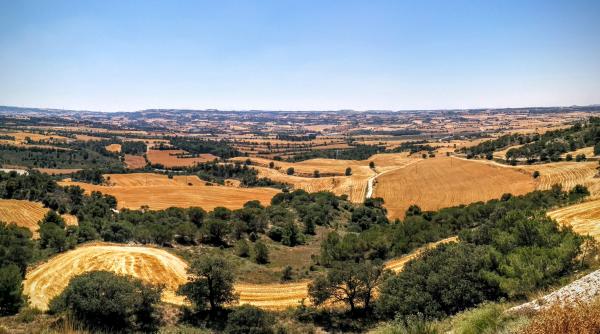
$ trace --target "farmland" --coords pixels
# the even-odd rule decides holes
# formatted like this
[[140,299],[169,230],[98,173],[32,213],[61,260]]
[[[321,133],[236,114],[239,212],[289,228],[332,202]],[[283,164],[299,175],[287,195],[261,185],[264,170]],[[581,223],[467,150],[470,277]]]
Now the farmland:
[[156,150],[150,149],[147,153],[147,157],[151,164],[159,164],[167,168],[192,166],[198,163],[200,163],[214,160],[217,157],[211,154],[202,154],[197,157],[181,157],[180,154],[186,154],[186,152],[182,150]]
[[[47,309],[49,301],[66,287],[71,278],[82,273],[95,270],[106,270],[139,278],[151,284],[164,284],[163,300],[169,303],[184,304],[184,298],[174,293],[179,286],[187,281],[187,263],[180,258],[160,248],[101,243],[95,243],[82,246],[52,258],[27,273],[24,285],[24,293],[29,296],[31,305],[43,310]],[[284,283],[252,284],[241,282],[236,283],[235,290],[239,295],[239,303],[244,304],[249,304],[268,309],[281,309],[299,305],[302,300],[308,298],[308,285],[311,281],[303,280],[298,282]],[[389,261],[386,265],[387,269],[397,272],[402,270],[405,264],[419,256],[423,251],[442,243],[455,242],[456,238],[452,237],[423,247],[403,257]]]
[[212,185],[206,185],[206,182],[199,179],[195,176],[176,176],[170,179],[165,175],[146,173],[138,173],[134,174],[110,174],[105,176],[111,185],[95,185],[79,182],[62,181],[61,185],[78,185],[88,193],[99,191],[105,194],[116,196],[120,208],[138,209],[143,206],[147,206],[152,209],[164,209],[170,207],[190,207],[197,206],[209,211],[219,206],[235,209],[242,207],[244,203],[253,200],[258,200],[266,205],[278,191],[271,188],[242,188]]
[[[28,228],[33,234],[36,239],[38,236],[38,223],[46,214],[49,210],[42,205],[41,203],[22,200],[14,200],[0,199],[0,221],[10,223],[14,223],[19,226]],[[77,218],[71,215],[63,215],[66,225],[77,225]]]
[[377,178],[374,196],[384,198],[390,218],[402,218],[407,208],[415,203],[425,210],[434,210],[445,207],[498,198],[505,193],[524,194],[535,189],[536,185],[531,175],[508,168],[477,163],[455,158],[440,157],[418,161],[401,169],[393,170]]

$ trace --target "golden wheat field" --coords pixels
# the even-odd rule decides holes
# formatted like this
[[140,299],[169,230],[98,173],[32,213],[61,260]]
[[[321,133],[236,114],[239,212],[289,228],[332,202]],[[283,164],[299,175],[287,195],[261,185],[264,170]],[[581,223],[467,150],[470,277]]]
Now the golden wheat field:
[[451,157],[439,157],[420,160],[403,168],[393,170],[378,177],[375,186],[374,197],[383,197],[390,218],[402,218],[410,205],[416,204],[425,210],[434,210],[447,207],[498,198],[505,193],[511,193],[517,195],[528,193],[536,188],[536,183],[530,174],[509,168],[478,163]]
[[104,175],[110,185],[94,185],[80,182],[62,181],[58,183],[62,185],[78,185],[88,193],[99,191],[105,194],[115,196],[118,201],[119,208],[138,209],[143,206],[147,206],[152,209],[164,209],[170,207],[201,207],[208,211],[220,206],[235,209],[241,208],[247,201],[258,200],[264,204],[268,204],[273,196],[280,191],[272,188],[243,188],[214,185],[210,186],[195,176],[176,176],[171,180],[165,175],[149,173],[137,173],[135,174],[110,174]]
[[589,235],[597,239],[600,239],[600,200],[597,199],[561,208],[548,212],[548,216],[554,219],[561,224],[571,226],[575,232],[584,235]]
[[[148,283],[164,285],[163,300],[170,303],[181,305],[185,302],[181,296],[177,296],[175,292],[179,286],[187,281],[187,263],[180,258],[160,248],[141,246],[129,246],[120,244],[100,243],[95,243],[82,246],[58,255],[28,272],[24,284],[24,293],[28,296],[31,305],[42,310],[46,310],[50,300],[66,288],[70,279],[75,276],[87,272],[97,270],[105,270],[138,278]],[[283,309],[287,307],[299,305],[303,299],[308,301],[308,285],[311,281],[306,280],[298,282],[282,283],[254,284],[239,282],[235,283],[235,290],[239,295],[239,303],[244,304],[249,304],[268,309]],[[405,256],[387,262],[385,268],[397,272],[401,271],[406,263],[417,257],[425,250],[436,246],[441,243],[454,242],[457,237],[452,237],[424,246]]]
[[[19,226],[27,228],[32,231],[34,239],[39,237],[37,230],[39,229],[38,222],[46,215],[49,210],[40,203],[23,200],[5,199],[0,199],[0,221],[8,223],[14,223]],[[67,225],[77,225],[77,219],[75,216],[64,214],[63,217]]]

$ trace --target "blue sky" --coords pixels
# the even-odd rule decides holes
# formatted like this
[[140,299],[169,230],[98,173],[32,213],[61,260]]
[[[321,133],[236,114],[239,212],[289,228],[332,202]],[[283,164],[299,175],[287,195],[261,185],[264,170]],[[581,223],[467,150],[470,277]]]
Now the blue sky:
[[600,103],[600,1],[514,1],[510,0],[318,1],[299,0],[255,1],[58,1],[0,0],[0,105],[11,105],[113,111],[152,108],[195,108],[292,110],[373,109],[420,109],[588,104]]

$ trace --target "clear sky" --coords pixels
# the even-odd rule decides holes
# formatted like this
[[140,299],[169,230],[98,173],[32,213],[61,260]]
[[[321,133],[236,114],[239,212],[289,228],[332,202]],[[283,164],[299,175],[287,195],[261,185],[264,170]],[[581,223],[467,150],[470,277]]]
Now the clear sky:
[[375,1],[324,0],[224,1],[166,1],[0,0],[0,105],[9,105],[110,111],[152,108],[194,108],[295,110],[370,109],[417,109],[589,104],[600,103],[600,1],[451,0]]

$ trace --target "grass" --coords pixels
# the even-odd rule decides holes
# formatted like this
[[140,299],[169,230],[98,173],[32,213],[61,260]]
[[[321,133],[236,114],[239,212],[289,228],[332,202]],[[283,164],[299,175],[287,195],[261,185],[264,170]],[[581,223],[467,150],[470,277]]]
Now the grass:
[[565,304],[557,303],[539,312],[532,317],[530,322],[522,329],[520,333],[525,334],[593,334],[600,333],[600,298],[588,303],[580,302]]

